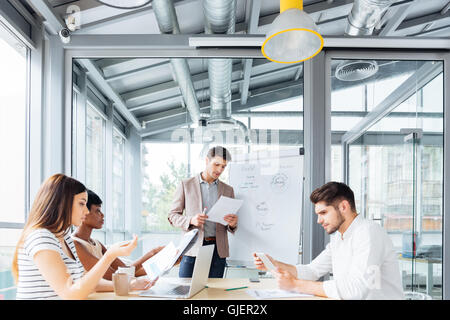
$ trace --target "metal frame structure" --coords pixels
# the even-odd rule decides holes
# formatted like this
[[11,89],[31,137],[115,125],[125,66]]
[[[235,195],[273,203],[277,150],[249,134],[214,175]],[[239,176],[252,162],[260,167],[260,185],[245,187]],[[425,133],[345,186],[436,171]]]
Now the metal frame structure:
[[[142,57],[149,58],[207,58],[216,57],[225,58],[256,59],[263,58],[259,48],[263,40],[261,34],[214,37],[203,35],[146,35],[140,34],[122,35],[85,35],[82,31],[73,33],[70,44],[62,44],[57,33],[65,24],[43,0],[30,0],[45,17],[50,34],[37,27],[39,20],[32,28],[32,36],[23,33],[23,41],[34,49],[31,54],[32,62],[30,96],[30,133],[40,133],[30,136],[30,163],[38,164],[39,170],[30,170],[30,195],[34,194],[48,172],[61,171],[71,176],[74,163],[72,145],[72,119],[73,59]],[[308,228],[303,235],[303,252],[303,263],[309,262],[322,250],[326,242],[326,236],[314,221],[313,211],[308,199],[308,193],[330,178],[331,114],[331,86],[329,73],[331,58],[411,59],[444,60],[444,88],[450,88],[450,38],[426,38],[421,36],[439,33],[449,27],[437,29],[422,30],[418,38],[388,37],[325,37],[324,50],[317,58],[305,62],[303,70],[305,82],[304,93],[304,136],[305,154],[304,225]],[[443,266],[450,266],[450,219],[445,216],[450,209],[450,171],[444,166]],[[401,35],[410,28],[420,26],[426,27],[434,20],[448,18],[449,10],[439,15],[422,17],[413,21],[404,21],[397,25],[387,24],[379,34]],[[450,90],[444,90],[444,163],[450,160],[450,112]],[[260,27],[270,24],[278,14],[262,17],[256,22],[257,3],[247,22],[236,24],[236,31],[253,30],[255,25]],[[450,299],[450,268],[443,268],[443,299]],[[262,95],[253,101],[245,96],[236,100],[233,109],[237,113],[244,100],[257,105],[270,97]],[[324,3],[305,6],[305,12],[319,14],[325,10]],[[401,19],[405,16],[399,8],[412,4],[411,0],[401,2],[392,14]],[[351,5],[351,1],[337,0],[327,5],[327,10],[334,7]],[[124,109],[120,111],[139,133],[142,129]],[[246,92],[248,83],[250,62],[247,66],[241,91]],[[343,16],[317,23],[321,27],[347,17]],[[301,90],[300,86],[294,82],[289,90]],[[134,14],[142,14],[143,10],[128,13],[125,18],[129,18]],[[115,19],[106,19],[99,22],[103,25],[110,23]],[[159,128],[167,127],[168,122],[160,122]],[[43,123],[56,125],[49,129]],[[158,128],[151,133],[157,136]],[[240,47],[242,43],[246,44],[246,48]]]
[[[385,59],[400,60],[411,60],[442,61],[444,68],[444,88],[450,88],[450,52],[448,47],[440,50],[432,50],[425,52],[422,50],[407,50],[404,52],[385,50],[376,52],[365,50],[331,50],[327,51],[326,62],[327,70],[331,70],[330,66],[332,59],[374,59],[381,60]],[[349,144],[356,139],[375,123],[399,104],[412,94],[412,91],[407,89],[405,83],[399,91],[395,90],[392,94],[351,130],[342,136],[342,148],[343,154],[342,158],[343,168],[343,181],[348,183]],[[442,232],[443,236],[442,245],[443,258],[442,265],[446,266],[450,265],[450,255],[448,247],[450,244],[450,220],[448,216],[450,205],[450,176],[449,171],[446,165],[450,158],[450,113],[446,111],[450,109],[450,91],[444,89],[444,125],[443,138],[444,142],[443,195],[443,228]],[[450,299],[450,268],[442,267],[443,285],[443,299]],[[430,79],[439,73],[435,67],[431,66],[432,67],[426,70],[425,79]],[[331,97],[331,84],[329,81],[325,88],[325,93],[327,97]],[[331,108],[331,101],[327,100],[328,108]],[[402,90],[403,100],[398,94]]]
[[[310,83],[304,90],[305,94],[304,118],[305,136],[305,212],[313,213],[312,207],[308,205],[307,194],[315,188],[329,179],[331,135],[330,130],[331,109],[329,97],[331,92],[330,75],[326,73],[330,65],[330,57],[338,58],[405,59],[417,59],[421,58],[425,60],[440,59],[447,59],[450,39],[435,39],[373,38],[325,37],[324,51],[326,59],[317,59],[305,62],[304,71],[305,86]],[[66,109],[70,110],[70,106],[72,58],[91,58],[144,57],[149,58],[174,57],[196,57],[200,58],[219,57],[250,58],[254,59],[262,57],[258,48],[235,48],[227,46],[223,48],[191,48],[186,44],[190,36],[173,37],[170,42],[165,36],[159,36],[160,40],[144,46],[133,41],[123,44],[119,50],[118,37],[112,37],[102,43],[98,43],[92,48],[83,44],[81,38],[65,47],[65,59]],[[327,240],[326,235],[320,230],[311,215],[305,214],[306,220],[304,225],[309,228],[302,238],[313,240],[304,242],[303,250],[305,263],[310,261],[321,252]],[[234,111],[238,113],[240,101],[237,99]],[[417,47],[423,47],[422,53],[417,53]],[[325,87],[325,100],[320,86]],[[448,221],[444,226],[444,234],[448,229]],[[164,129],[158,132],[167,131],[167,123],[164,123]],[[445,272],[444,278],[446,282],[450,276]],[[449,194],[445,193],[445,201],[449,200]],[[447,288],[443,297],[449,297]],[[445,256],[443,260],[447,262],[450,257]],[[153,41],[159,37],[152,35]],[[68,156],[72,150],[66,149]],[[353,48],[350,53],[346,48]],[[86,38],[90,44],[92,39]],[[316,161],[319,157],[324,161]],[[65,139],[71,139],[69,134]],[[307,150],[317,150],[312,153]],[[111,44],[112,50],[107,49]],[[397,50],[408,51],[402,53]],[[151,133],[157,134],[158,130]],[[448,99],[444,102],[448,105]]]

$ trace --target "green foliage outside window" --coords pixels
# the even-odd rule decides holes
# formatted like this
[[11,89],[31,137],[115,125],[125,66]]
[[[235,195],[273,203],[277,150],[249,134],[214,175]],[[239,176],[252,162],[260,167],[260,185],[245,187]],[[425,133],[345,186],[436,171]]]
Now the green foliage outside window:
[[159,176],[159,183],[152,182],[147,175],[144,175],[143,195],[142,228],[142,232],[180,232],[170,224],[167,218],[173,201],[173,197],[177,187],[182,180],[188,177],[187,171],[187,167],[185,163],[176,163],[173,158],[166,163],[170,173],[164,173]]

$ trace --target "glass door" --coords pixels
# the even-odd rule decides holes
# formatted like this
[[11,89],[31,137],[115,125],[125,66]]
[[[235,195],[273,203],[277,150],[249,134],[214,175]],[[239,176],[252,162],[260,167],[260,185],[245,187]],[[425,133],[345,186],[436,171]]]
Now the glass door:
[[330,58],[331,78],[330,102],[331,110],[331,179],[347,183],[354,192],[358,213],[377,222],[386,229],[398,254],[404,290],[426,294],[435,299],[442,299],[443,165],[443,105],[444,100],[443,81],[443,61],[392,59],[369,59],[345,59],[341,58]]

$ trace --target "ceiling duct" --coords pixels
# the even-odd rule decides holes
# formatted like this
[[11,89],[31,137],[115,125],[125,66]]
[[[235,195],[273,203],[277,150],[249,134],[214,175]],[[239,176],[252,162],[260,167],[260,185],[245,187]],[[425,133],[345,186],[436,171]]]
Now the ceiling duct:
[[[241,122],[236,120],[231,117],[232,110],[231,103],[232,59],[208,59],[208,70],[210,86],[210,116],[207,122],[207,128],[212,130],[223,131],[235,129],[237,127],[241,128],[248,140],[248,131],[246,126]],[[204,0],[203,3],[205,18],[205,34],[233,34],[235,31],[236,7],[236,0]]]
[[348,22],[345,33],[352,36],[365,35],[372,35],[374,27],[379,21],[384,13],[388,8],[395,0],[355,0],[351,11],[348,17]]
[[[170,60],[173,71],[181,92],[192,121],[197,124],[200,119],[200,108],[196,94],[187,60],[183,58],[174,58]],[[180,31],[173,0],[153,0],[152,5],[154,11],[161,32],[167,34],[180,34]]]
[[[382,16],[394,1],[395,0],[355,0],[351,11],[348,17],[348,21],[345,32],[346,35],[355,36],[361,36],[372,35],[375,26],[380,20]],[[368,78],[375,74],[378,70],[378,66],[375,60],[349,60],[341,62],[336,69],[335,74],[336,78],[342,81],[360,81]]]

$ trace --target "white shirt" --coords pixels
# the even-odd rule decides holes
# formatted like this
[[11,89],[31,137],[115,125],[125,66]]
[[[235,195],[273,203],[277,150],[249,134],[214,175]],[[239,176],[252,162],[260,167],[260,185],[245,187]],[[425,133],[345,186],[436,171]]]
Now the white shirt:
[[61,299],[44,278],[40,272],[37,266],[34,262],[33,258],[36,253],[43,250],[51,250],[59,253],[67,268],[67,272],[71,275],[73,281],[80,279],[83,275],[85,270],[79,259],[73,242],[68,231],[64,236],[65,241],[75,258],[75,260],[67,256],[63,250],[60,242],[53,233],[44,228],[40,228],[33,231],[27,236],[23,245],[19,250],[18,255],[18,280],[16,300],[45,299]]
[[379,225],[358,215],[342,235],[338,230],[330,236],[330,241],[323,252],[308,265],[296,265],[298,278],[316,281],[321,277],[331,272],[334,278],[323,282],[323,288],[327,297],[338,299],[385,299],[389,300],[396,299],[404,299],[402,283],[397,256],[387,232]]

